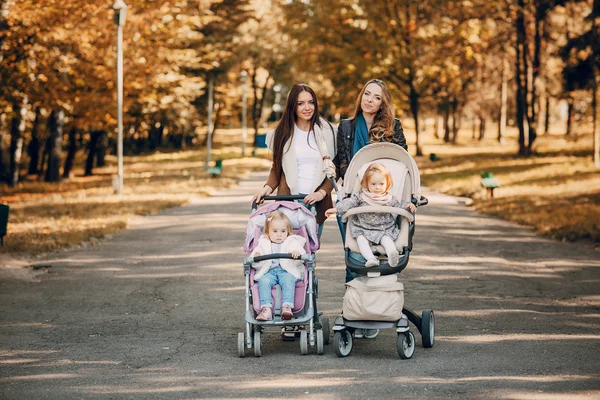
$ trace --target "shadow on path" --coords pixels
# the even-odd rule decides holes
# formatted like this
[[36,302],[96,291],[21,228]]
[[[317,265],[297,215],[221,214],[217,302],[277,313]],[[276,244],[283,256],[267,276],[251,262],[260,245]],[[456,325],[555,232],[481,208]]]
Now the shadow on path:
[[[259,173],[236,188],[153,216],[133,219],[128,230],[94,247],[75,249],[52,255],[43,263],[52,265],[37,283],[8,279],[0,282],[0,397],[8,399],[39,398],[281,398],[296,397],[325,399],[362,398],[579,399],[600,397],[600,332],[600,257],[590,246],[557,242],[537,237],[528,229],[477,214],[455,199],[428,192],[431,203],[418,211],[415,245],[408,268],[402,273],[407,305],[419,311],[428,307],[436,311],[437,342],[431,350],[419,346],[412,360],[402,361],[396,355],[394,330],[382,331],[376,340],[356,341],[352,356],[340,360],[328,345],[324,356],[301,356],[298,342],[281,342],[278,332],[265,335],[263,358],[237,358],[236,334],[243,329],[243,297],[242,248],[251,195],[264,181],[265,175]],[[340,313],[344,288],[343,251],[335,221],[327,221],[318,257],[319,307],[331,320]]]

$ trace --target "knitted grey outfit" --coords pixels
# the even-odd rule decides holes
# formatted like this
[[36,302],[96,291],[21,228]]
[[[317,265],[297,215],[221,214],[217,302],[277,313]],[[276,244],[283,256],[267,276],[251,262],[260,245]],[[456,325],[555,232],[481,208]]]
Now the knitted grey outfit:
[[[363,235],[371,244],[376,245],[380,244],[382,238],[385,234],[395,241],[398,237],[399,231],[396,221],[397,216],[389,213],[364,213],[351,216],[352,222],[350,225],[350,233],[353,238]],[[352,196],[343,200],[336,205],[337,213],[342,214],[355,207],[370,206],[367,202],[362,199],[360,194],[352,194]],[[401,203],[392,195],[392,200],[383,206],[405,208],[406,204]]]

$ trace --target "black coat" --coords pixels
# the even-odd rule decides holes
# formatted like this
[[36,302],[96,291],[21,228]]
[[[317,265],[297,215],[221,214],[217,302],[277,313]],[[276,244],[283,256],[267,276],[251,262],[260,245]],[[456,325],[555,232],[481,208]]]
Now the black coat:
[[[354,119],[344,119],[339,124],[337,132],[337,154],[334,161],[337,170],[336,172],[337,176],[343,178],[352,157],[354,138]],[[394,136],[392,142],[401,146],[406,150],[408,149],[401,122],[397,117],[394,121]]]

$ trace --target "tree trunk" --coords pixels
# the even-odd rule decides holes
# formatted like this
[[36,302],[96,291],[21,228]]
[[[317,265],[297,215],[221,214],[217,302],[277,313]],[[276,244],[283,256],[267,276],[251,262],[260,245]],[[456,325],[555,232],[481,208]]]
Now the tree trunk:
[[141,154],[144,150],[146,144],[146,140],[143,136],[139,131],[137,127],[133,126],[133,127],[136,132],[133,136],[133,138],[135,146],[135,154]]
[[217,102],[216,104],[215,102],[215,112],[213,120],[212,128],[209,135],[208,129],[211,127],[207,127],[207,134],[205,137],[203,143],[202,141],[202,146],[207,146],[208,144],[208,138],[210,135],[211,139],[211,146],[214,141],[214,135],[219,125],[220,121],[221,113],[223,106],[221,103]]
[[[596,57],[593,57],[592,67],[593,71],[592,82],[592,101],[593,123],[593,137],[594,149],[593,158],[595,167],[600,169],[600,129],[598,121],[597,108],[597,99],[598,83],[597,78],[598,74],[597,59],[600,50],[598,47],[598,40],[596,26],[597,13],[592,11],[592,54],[596,54]],[[600,0],[594,0],[593,5],[593,10],[600,11]]]
[[450,133],[449,120],[450,112],[449,105],[447,102],[444,112],[444,137],[443,139],[445,143],[451,142],[450,141]]
[[46,169],[46,164],[47,158],[50,152],[51,146],[51,138],[47,137],[44,143],[44,145],[40,162],[40,166],[38,170],[38,181],[41,181],[43,176],[44,176]]
[[505,56],[503,60],[502,82],[501,89],[501,102],[499,124],[497,142],[502,143],[504,137],[506,132],[507,123],[508,101],[508,83],[510,71],[510,67],[509,62],[507,57]]
[[527,148],[525,144],[525,120],[527,109],[526,92],[527,94],[526,86],[527,72],[526,53],[527,49],[526,45],[526,37],[524,15],[524,0],[519,0],[517,11],[517,17],[515,20],[515,25],[517,37],[515,45],[516,54],[515,77],[517,87],[516,96],[516,114],[517,124],[519,131],[519,146],[518,155],[527,155]]
[[595,67],[594,70],[594,75],[592,79],[593,83],[592,107],[593,117],[593,135],[594,151],[593,156],[594,164],[596,168],[600,168],[600,129],[598,121],[597,108],[597,84],[596,80],[597,72]]
[[12,121],[11,132],[11,137],[9,165],[9,183],[11,187],[16,187],[19,180],[19,166],[22,154],[25,128],[25,118],[27,114],[26,104],[28,103],[26,97],[21,104],[14,103],[13,110],[15,114]]
[[59,182],[61,177],[60,174],[60,166],[62,151],[63,130],[64,118],[64,110],[53,110],[50,115],[48,123],[50,131],[50,149],[48,161],[48,166],[45,179],[46,182]]
[[63,178],[69,178],[73,163],[77,150],[77,137],[78,131],[76,127],[72,127],[69,132],[68,138],[69,137],[67,153],[63,170]]
[[27,148],[27,152],[30,159],[28,170],[29,175],[37,174],[38,170],[40,151],[41,145],[39,135],[39,127],[41,116],[41,110],[39,106],[35,109],[35,117],[32,128],[31,135],[32,135],[31,140]]
[[90,140],[88,143],[88,154],[86,159],[84,176],[89,176],[93,175],[94,161],[96,158],[97,145],[101,135],[101,131],[95,130],[90,132]]
[[458,101],[454,98],[451,102],[452,127],[452,143],[455,144],[457,139],[458,133],[458,125],[459,127],[458,115],[457,111]]
[[[256,81],[256,71],[255,69],[251,75],[251,82],[254,94],[254,98],[252,108],[252,120],[254,132],[254,141],[253,146],[258,146],[258,140],[257,136],[258,132],[258,127],[262,116],[266,94],[271,75],[269,75],[265,81],[265,85],[262,87],[259,86]],[[261,96],[258,96],[259,88],[261,92]]]
[[413,116],[415,123],[415,129],[416,141],[415,145],[416,149],[416,156],[422,156],[422,150],[419,143],[419,98],[420,96],[415,87],[411,83],[410,88],[410,104],[411,112]]
[[164,125],[161,121],[156,127],[156,123],[154,124],[149,132],[149,150],[153,151],[162,146],[163,135],[164,129]]
[[0,182],[9,182],[8,175],[8,149],[6,145],[5,146],[6,141],[4,139],[4,127],[6,123],[6,114],[1,112],[0,117]]
[[531,73],[530,94],[530,101],[528,117],[529,136],[528,139],[528,154],[533,154],[533,145],[537,137],[538,118],[539,110],[538,91],[540,71],[541,69],[541,53],[542,39],[544,27],[544,21],[547,9],[545,5],[536,4],[535,16],[535,20],[534,24],[535,28],[534,40],[533,57],[530,75]]
[[106,165],[105,158],[106,152],[108,145],[108,136],[104,130],[101,130],[99,134],[100,136],[97,143],[96,158],[96,167],[103,167]]
[[550,95],[546,92],[545,105],[544,126],[544,130],[543,134],[546,135],[549,133],[550,112]]
[[477,124],[477,120],[474,115],[472,118],[472,139],[474,139],[476,138]]
[[573,121],[574,102],[574,98],[571,92],[570,94],[569,92],[567,100],[568,107],[567,118],[567,122],[565,136],[569,137],[570,136],[571,136]]
[[483,116],[479,116],[479,141],[481,141],[484,139],[486,126],[486,120]]

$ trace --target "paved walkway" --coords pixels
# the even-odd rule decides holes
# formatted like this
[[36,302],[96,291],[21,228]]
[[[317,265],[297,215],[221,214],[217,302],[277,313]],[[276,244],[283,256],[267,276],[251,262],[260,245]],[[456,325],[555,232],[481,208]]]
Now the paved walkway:
[[[395,331],[386,329],[377,339],[356,341],[351,357],[340,359],[328,345],[323,356],[301,356],[298,343],[282,342],[277,334],[265,334],[263,358],[237,358],[236,334],[243,329],[243,303],[242,244],[250,197],[266,176],[256,175],[236,188],[154,216],[135,219],[128,230],[97,246],[60,252],[37,264],[52,265],[38,276],[39,283],[10,277],[0,281],[0,399],[167,398],[260,398],[363,399],[367,398],[544,399],[600,399],[600,254],[587,245],[554,242],[534,236],[530,230],[476,214],[454,198],[428,193],[430,205],[419,210],[414,250],[408,268],[402,273],[407,305],[416,310],[431,308],[436,312],[437,343],[431,350],[418,347],[412,360],[400,360],[395,351]],[[335,221],[328,221],[324,233],[324,243],[318,254],[318,274],[320,281],[319,308],[332,319],[340,312],[344,285],[343,253]]]

